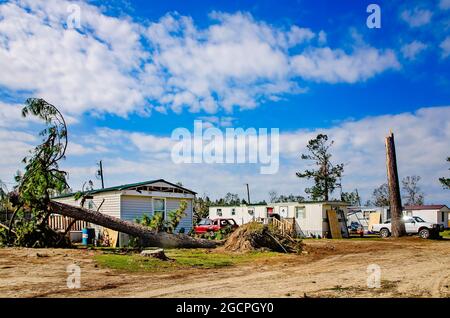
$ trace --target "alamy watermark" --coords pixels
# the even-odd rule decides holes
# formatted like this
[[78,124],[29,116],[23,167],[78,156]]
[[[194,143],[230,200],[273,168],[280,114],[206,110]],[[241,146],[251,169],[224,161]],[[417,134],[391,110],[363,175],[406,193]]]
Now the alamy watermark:
[[78,265],[74,264],[71,264],[67,266],[66,271],[68,274],[66,284],[67,282],[67,288],[72,289],[77,289],[81,287],[81,269]]
[[274,174],[278,172],[279,166],[279,128],[273,128],[269,129],[265,128],[254,129],[256,128],[226,128],[224,133],[220,129],[213,127],[204,128],[203,122],[197,119],[194,123],[194,131],[192,132],[185,128],[176,128],[172,133],[171,138],[176,142],[172,148],[171,155],[172,161],[177,164],[186,163],[229,164],[260,164],[260,174]]
[[369,4],[367,7],[366,12],[371,14],[367,17],[366,23],[367,27],[371,29],[375,28],[377,29],[381,28],[381,9],[379,5],[377,4]]
[[371,289],[376,288],[380,288],[381,286],[381,267],[377,264],[369,264],[366,271],[368,275],[367,280],[367,287]]
[[69,14],[66,20],[67,28],[69,29],[73,29],[77,28],[77,29],[81,28],[81,9],[79,5],[75,4],[71,4],[67,6],[67,10],[66,10]]

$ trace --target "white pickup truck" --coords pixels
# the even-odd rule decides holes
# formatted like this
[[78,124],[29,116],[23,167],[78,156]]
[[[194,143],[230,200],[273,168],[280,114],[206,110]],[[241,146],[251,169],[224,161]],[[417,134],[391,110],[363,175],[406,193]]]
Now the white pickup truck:
[[[415,216],[404,216],[403,219],[405,227],[407,234],[418,234],[422,238],[427,239],[433,236],[438,236],[439,232],[443,231],[443,228],[439,224],[435,224],[424,221],[422,218]],[[372,227],[372,232],[379,233],[381,237],[385,238],[391,235],[391,221],[389,220],[384,223],[378,224],[374,224]]]

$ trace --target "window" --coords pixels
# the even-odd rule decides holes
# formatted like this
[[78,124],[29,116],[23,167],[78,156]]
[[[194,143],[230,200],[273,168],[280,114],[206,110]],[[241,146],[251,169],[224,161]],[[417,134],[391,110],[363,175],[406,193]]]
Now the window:
[[218,216],[222,216],[222,209],[219,209],[219,207],[216,211]]
[[153,202],[154,214],[158,214],[156,213],[162,214],[163,218],[165,218],[165,200],[163,199],[153,199]]
[[406,223],[413,223],[416,221],[413,219],[414,218],[408,217],[407,216],[403,218],[405,224]]
[[93,210],[94,208],[94,204],[93,200],[89,200],[88,203],[88,209]]
[[197,224],[200,225],[211,225],[212,223],[212,221],[208,219],[203,219]]
[[445,213],[447,212],[441,212],[441,222],[445,222]]
[[231,215],[235,215],[236,213],[235,208],[232,208],[231,211]]
[[295,210],[296,218],[299,219],[303,219],[307,216],[306,215],[305,207],[296,207]]

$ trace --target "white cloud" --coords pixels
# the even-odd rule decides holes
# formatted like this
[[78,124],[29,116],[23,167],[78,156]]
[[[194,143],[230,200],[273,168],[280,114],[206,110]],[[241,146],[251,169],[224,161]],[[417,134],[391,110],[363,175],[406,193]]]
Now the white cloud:
[[66,156],[80,156],[96,154],[97,155],[101,155],[108,152],[108,148],[102,145],[94,145],[94,146],[86,144],[85,145],[69,140],[68,146],[66,152]]
[[203,121],[203,127],[207,128],[210,127],[231,127],[236,120],[236,118],[235,117],[225,116],[202,116],[197,119]]
[[[95,139],[98,144],[107,144],[111,153],[104,157],[105,171],[109,185],[160,178],[181,182],[201,194],[206,192],[215,198],[228,192],[239,192],[244,195],[243,183],[250,183],[253,199],[258,200],[267,199],[267,192],[274,189],[281,193],[291,193],[304,195],[303,190],[309,183],[296,177],[295,172],[308,168],[308,163],[299,159],[300,154],[306,151],[305,147],[309,139],[313,138],[319,133],[326,133],[334,142],[332,161],[345,163],[345,172],[343,180],[344,191],[350,191],[357,188],[365,200],[369,198],[374,188],[386,181],[385,155],[384,140],[390,129],[394,130],[400,179],[410,174],[422,176],[421,186],[426,195],[426,203],[449,203],[448,190],[443,190],[437,178],[448,175],[448,164],[445,160],[450,148],[450,106],[440,107],[422,108],[413,113],[406,113],[368,117],[358,120],[345,121],[326,129],[301,130],[292,132],[281,132],[280,141],[280,171],[273,175],[260,175],[258,164],[173,164],[170,153],[173,142],[169,137],[152,135],[141,133],[129,133],[109,129],[99,131],[88,139]],[[83,181],[91,178],[91,168],[81,164],[78,158],[69,157],[62,165],[70,171],[71,183],[75,188],[80,187]]]
[[352,54],[348,54],[341,50],[333,50],[329,48],[319,48],[311,49],[302,54],[293,57],[291,63],[294,72],[304,78],[310,80],[333,83],[342,82],[353,83],[359,81],[365,80],[388,69],[395,69],[400,67],[400,66],[393,51],[389,50],[382,52],[376,49],[368,47],[369,48],[357,48]]
[[450,36],[447,36],[439,45],[442,51],[442,56],[443,58],[447,58],[450,54]]
[[124,115],[144,101],[138,81],[130,75],[139,65],[140,61],[144,56],[139,39],[138,26],[128,21],[105,16],[95,7],[80,2],[82,30],[67,29],[65,24],[68,16],[67,9],[70,1],[51,1],[14,1],[0,5],[0,75],[0,84],[12,90],[29,90],[55,104],[68,114],[76,114],[93,109],[100,112],[105,111]]
[[450,0],[440,0],[439,5],[440,9],[445,10],[450,9]]
[[21,105],[13,104],[8,104],[0,102],[0,127],[22,126],[26,125],[26,122],[22,116],[21,113],[22,106]]
[[[211,22],[205,27],[198,27],[192,18],[174,13],[165,15],[156,22],[146,25],[135,22],[129,17],[116,18],[105,15],[95,6],[80,2],[50,0],[46,1],[15,0],[0,5],[0,84],[10,90],[26,90],[59,106],[64,113],[76,120],[76,116],[85,112],[96,114],[111,113],[125,116],[133,111],[146,116],[153,110],[164,112],[170,109],[178,113],[187,108],[192,112],[204,111],[213,114],[222,109],[231,112],[234,108],[245,109],[254,108],[266,100],[276,101],[286,94],[298,94],[306,91],[297,84],[301,80],[313,80],[325,82],[353,82],[370,78],[387,69],[396,68],[397,62],[392,52],[363,47],[350,52],[323,46],[326,42],[325,32],[292,25],[287,28],[273,26],[253,18],[250,14],[238,12],[233,14],[214,12],[210,15]],[[68,6],[74,3],[80,5],[80,29],[67,28]],[[366,65],[361,61],[367,58],[371,62]]]
[[419,27],[428,24],[431,20],[433,14],[430,10],[417,8],[412,9],[414,10],[404,10],[401,14],[401,18],[411,27]]
[[401,51],[403,55],[406,59],[413,60],[417,57],[416,56],[426,49],[428,46],[422,42],[415,40],[413,42],[406,44],[401,47]]
[[[327,48],[318,48],[308,43],[317,36],[311,30],[294,26],[287,32],[270,26],[263,22],[255,21],[250,15],[241,13],[233,14],[214,13],[212,17],[219,21],[200,31],[194,24],[192,19],[175,15],[167,15],[158,22],[151,25],[148,29],[148,36],[151,42],[156,45],[156,51],[153,56],[155,63],[161,66],[167,75],[165,91],[173,91],[166,100],[176,112],[183,107],[189,107],[192,112],[201,109],[213,113],[221,106],[230,112],[235,105],[241,108],[255,108],[260,100],[268,99],[276,100],[280,94],[305,91],[298,87],[296,79],[315,80],[325,82],[354,82],[367,79],[387,69],[397,67],[398,63],[392,51],[383,52],[371,47],[356,48],[354,52],[348,53],[338,49]],[[299,55],[291,54],[289,49],[296,45],[305,46]],[[326,43],[326,35],[322,30],[318,36],[318,44]]]

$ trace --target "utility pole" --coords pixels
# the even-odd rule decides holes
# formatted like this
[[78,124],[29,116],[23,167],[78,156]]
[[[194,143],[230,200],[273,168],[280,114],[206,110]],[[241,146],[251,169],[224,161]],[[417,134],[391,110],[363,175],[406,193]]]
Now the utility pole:
[[102,160],[100,160],[99,163],[99,169],[97,173],[97,174],[100,178],[101,179],[102,189],[104,189],[104,180],[103,173]]
[[405,225],[402,219],[402,208],[401,199],[397,166],[395,146],[394,136],[391,130],[390,135],[385,138],[386,152],[386,157],[387,175],[389,191],[390,207],[391,213],[392,237],[398,237],[406,235]]
[[250,206],[250,198],[249,185],[250,184],[246,183],[247,193],[248,203]]

